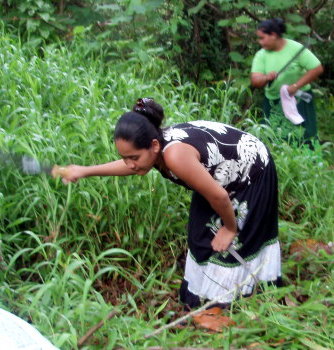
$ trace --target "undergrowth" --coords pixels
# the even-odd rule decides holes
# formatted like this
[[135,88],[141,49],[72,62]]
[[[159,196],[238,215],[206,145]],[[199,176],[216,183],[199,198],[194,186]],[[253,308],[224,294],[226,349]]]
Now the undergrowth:
[[[311,253],[301,260],[289,252],[291,244],[300,239],[310,238],[325,242],[334,241],[334,193],[331,131],[324,127],[323,111],[320,115],[321,135],[326,135],[327,143],[315,143],[314,150],[283,142],[271,128],[257,123],[257,110],[252,107],[245,109],[239,107],[252,96],[247,88],[236,88],[233,81],[221,81],[210,87],[201,88],[190,82],[182,81],[177,69],[157,59],[143,66],[138,62],[103,62],[82,60],[78,49],[52,46],[41,49],[39,53],[24,47],[3,33],[0,38],[1,85],[0,106],[0,148],[29,154],[49,164],[94,164],[113,160],[118,157],[112,139],[115,122],[124,111],[129,110],[138,97],[152,96],[166,108],[167,124],[197,119],[217,120],[235,125],[261,138],[272,150],[279,176],[280,214],[280,237],[283,255],[284,288],[266,288],[258,295],[236,301],[228,314],[237,324],[215,335],[190,325],[186,327],[163,332],[159,337],[145,340],[144,335],[178,317],[183,311],[178,302],[178,288],[182,279],[183,257],[186,250],[186,229],[190,192],[167,182],[153,171],[147,177],[107,178],[89,178],[67,186],[45,174],[38,176],[23,175],[15,168],[2,167],[0,226],[1,251],[0,260],[0,306],[31,322],[60,349],[76,349],[78,339],[113,310],[118,313],[93,335],[85,349],[110,349],[119,346],[129,349],[137,349],[160,345],[168,348],[175,346],[238,348],[331,349],[334,345],[331,327],[334,321],[332,256],[323,251]],[[322,102],[321,106],[333,114],[334,104]]]

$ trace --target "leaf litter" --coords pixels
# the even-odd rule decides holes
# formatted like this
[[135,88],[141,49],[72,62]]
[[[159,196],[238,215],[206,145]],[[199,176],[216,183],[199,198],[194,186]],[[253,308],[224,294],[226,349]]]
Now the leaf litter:
[[237,324],[231,319],[231,318],[222,314],[223,310],[221,308],[217,307],[212,307],[212,308],[205,310],[204,310],[197,314],[193,316],[194,321],[196,326],[197,326],[208,329],[215,332],[220,332],[223,328],[232,326]]

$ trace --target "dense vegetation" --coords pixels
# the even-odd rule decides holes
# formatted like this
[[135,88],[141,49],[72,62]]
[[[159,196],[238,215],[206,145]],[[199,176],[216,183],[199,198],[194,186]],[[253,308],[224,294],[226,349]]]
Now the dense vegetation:
[[333,29],[334,3],[330,0],[260,0],[256,1],[242,0],[233,1],[229,0],[60,0],[0,0],[0,16],[8,29],[30,45],[37,47],[43,43],[53,43],[59,39],[69,41],[80,39],[86,41],[80,55],[87,56],[103,53],[107,59],[138,59],[145,65],[153,54],[177,64],[182,74],[202,83],[224,79],[231,74],[240,82],[248,82],[249,65],[258,46],[253,35],[259,21],[274,17],[285,18],[288,28],[288,36],[311,46],[317,54],[325,67],[322,86],[333,87],[333,71],[330,66],[334,52]]
[[[179,66],[152,51],[148,51],[144,41],[130,47],[128,42],[95,41],[89,35],[94,28],[76,27],[77,34],[66,45],[48,37],[59,33],[51,32],[43,39],[34,32],[23,32],[19,40],[15,26],[1,31],[0,41],[1,83],[0,108],[0,149],[30,154],[50,164],[90,164],[117,159],[112,137],[115,121],[140,96],[152,96],[166,108],[167,123],[198,119],[211,119],[233,124],[258,136],[270,147],[276,163],[279,177],[280,215],[280,236],[283,254],[283,288],[265,288],[262,293],[235,302],[227,313],[237,324],[215,334],[196,328],[190,323],[184,328],[165,331],[156,337],[145,339],[146,334],[180,316],[183,311],[176,298],[182,275],[183,255],[186,249],[186,226],[190,192],[167,182],[154,171],[145,177],[111,178],[91,178],[66,186],[58,179],[53,179],[47,175],[25,176],[15,168],[1,167],[0,210],[0,306],[31,322],[60,349],[76,349],[79,338],[112,311],[118,313],[88,341],[84,349],[110,349],[118,347],[141,349],[159,345],[168,348],[175,346],[260,349],[284,348],[291,349],[332,349],[334,345],[332,327],[334,320],[334,303],[333,256],[328,249],[317,249],[334,240],[334,191],[333,170],[334,98],[326,88],[318,88],[317,97],[321,144],[316,143],[314,151],[281,141],[280,130],[273,130],[259,123],[259,114],[252,91],[235,76],[209,84],[199,85],[184,78]],[[45,5],[55,16],[69,11],[69,7],[91,2],[59,1],[55,10],[51,2],[32,0],[28,4]],[[26,11],[17,1],[7,1],[7,10]],[[308,249],[297,250],[295,242],[310,238]],[[116,7],[103,9],[116,11]],[[107,42],[110,50],[102,46]]]

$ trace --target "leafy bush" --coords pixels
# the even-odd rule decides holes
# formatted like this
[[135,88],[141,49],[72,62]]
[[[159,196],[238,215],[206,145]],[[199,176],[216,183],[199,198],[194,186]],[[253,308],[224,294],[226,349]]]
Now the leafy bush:
[[16,33],[20,34],[21,38],[37,48],[42,42],[57,42],[57,38],[68,41],[80,40],[85,42],[81,55],[100,54],[103,50],[107,59],[137,60],[143,64],[148,64],[152,55],[173,60],[181,69],[181,73],[194,81],[205,83],[220,80],[227,80],[230,73],[245,85],[248,81],[249,70],[254,53],[259,48],[255,38],[255,30],[260,20],[279,16],[287,20],[289,36],[304,43],[309,36],[312,48],[325,66],[324,85],[331,87],[333,79],[330,67],[334,48],[331,36],[333,3],[329,1],[311,1],[295,0],[291,1],[263,0],[256,3],[244,0],[234,2],[223,0],[180,1],[144,0],[104,0],[94,1],[84,0],[80,1],[72,0],[51,1],[43,0],[3,0],[0,12],[6,26]]

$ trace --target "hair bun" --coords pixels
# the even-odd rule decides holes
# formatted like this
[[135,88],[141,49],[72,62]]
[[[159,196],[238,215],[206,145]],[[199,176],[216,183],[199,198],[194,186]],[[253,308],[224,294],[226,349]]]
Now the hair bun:
[[159,129],[161,124],[164,117],[164,112],[162,106],[154,101],[152,98],[139,98],[134,106],[132,110],[144,116],[158,129]]
[[260,30],[267,34],[276,33],[280,38],[286,31],[286,26],[284,20],[280,18],[275,18],[271,19],[265,20],[259,23],[258,30]]
[[282,18],[274,18],[274,20],[276,23],[278,27],[280,32],[283,33],[287,32],[286,31],[286,27],[285,22]]

